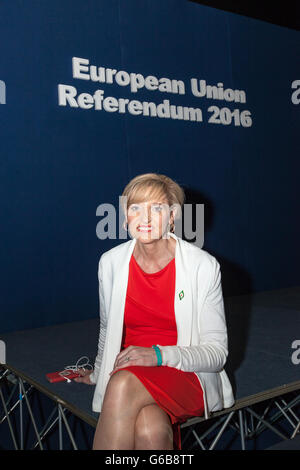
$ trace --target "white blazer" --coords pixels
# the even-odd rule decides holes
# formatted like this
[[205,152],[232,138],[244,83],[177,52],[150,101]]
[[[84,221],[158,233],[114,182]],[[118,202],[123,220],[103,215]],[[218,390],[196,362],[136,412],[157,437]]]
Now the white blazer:
[[[204,393],[205,417],[208,417],[210,412],[230,407],[235,403],[230,382],[223,368],[225,364],[228,352],[227,343],[227,333],[221,282],[220,266],[214,256],[170,232],[168,234],[176,240],[175,256],[176,278],[174,306],[177,329],[177,346],[160,346],[162,352],[163,362],[162,366],[172,367],[185,371],[195,372],[201,384]],[[130,260],[137,239],[131,239],[102,254],[100,258],[98,271],[99,285],[100,319],[100,330],[97,356],[95,360],[94,370],[90,377],[92,382],[96,385],[93,401],[93,411],[100,412],[107,384],[117,355],[120,351],[123,331],[124,312]]]

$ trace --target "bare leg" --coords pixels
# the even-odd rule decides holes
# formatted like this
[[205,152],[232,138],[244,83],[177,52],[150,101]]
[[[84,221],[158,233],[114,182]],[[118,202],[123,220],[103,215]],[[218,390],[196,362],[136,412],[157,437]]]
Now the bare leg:
[[124,370],[120,370],[113,375],[108,383],[103,403],[102,410],[98,422],[94,437],[93,450],[101,450],[110,449],[117,450],[125,449],[130,450],[134,449],[134,443],[135,423],[138,415],[141,409],[146,406],[155,403],[154,399],[137,377],[129,371]]
[[169,417],[165,411],[160,408],[157,404],[151,404],[142,408],[138,415],[135,426],[135,450],[173,450],[173,434],[172,425]]

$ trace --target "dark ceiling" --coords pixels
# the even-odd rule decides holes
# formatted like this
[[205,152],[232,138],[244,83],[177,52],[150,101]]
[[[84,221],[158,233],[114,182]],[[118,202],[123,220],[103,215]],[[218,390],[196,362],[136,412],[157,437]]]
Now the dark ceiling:
[[300,0],[287,0],[284,2],[275,2],[262,0],[258,1],[232,0],[231,1],[227,0],[219,1],[221,0],[186,0],[196,3],[227,11],[249,17],[265,21],[274,24],[286,27],[300,31]]

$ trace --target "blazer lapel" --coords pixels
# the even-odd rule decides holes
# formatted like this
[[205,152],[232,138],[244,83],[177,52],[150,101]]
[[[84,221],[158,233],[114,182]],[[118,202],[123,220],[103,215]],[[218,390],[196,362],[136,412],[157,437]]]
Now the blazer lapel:
[[113,327],[115,334],[120,331],[119,340],[121,346],[122,333],[123,329],[124,313],[128,281],[129,271],[129,267],[130,259],[137,239],[133,239],[128,242],[128,248],[119,252],[121,253],[116,253],[116,263],[114,267],[114,275],[113,284],[112,301],[110,309],[110,317]]
[[178,237],[174,234],[170,232],[170,236],[176,239],[175,263],[176,271],[175,297],[174,302],[175,315],[177,327],[177,345],[185,346],[190,345],[190,341],[192,336],[191,332],[192,324],[192,311],[193,303],[191,286],[188,266],[186,265],[187,261],[185,254],[185,247],[182,239]]

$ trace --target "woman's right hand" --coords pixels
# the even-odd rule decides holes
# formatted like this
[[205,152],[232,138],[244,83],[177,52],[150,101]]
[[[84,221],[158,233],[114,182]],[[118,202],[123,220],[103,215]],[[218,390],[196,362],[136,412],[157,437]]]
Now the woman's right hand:
[[75,378],[74,381],[79,383],[83,383],[89,385],[93,385],[95,384],[91,382],[90,377],[90,376],[93,371],[94,370],[89,370],[82,368],[80,369],[79,370],[80,376]]

